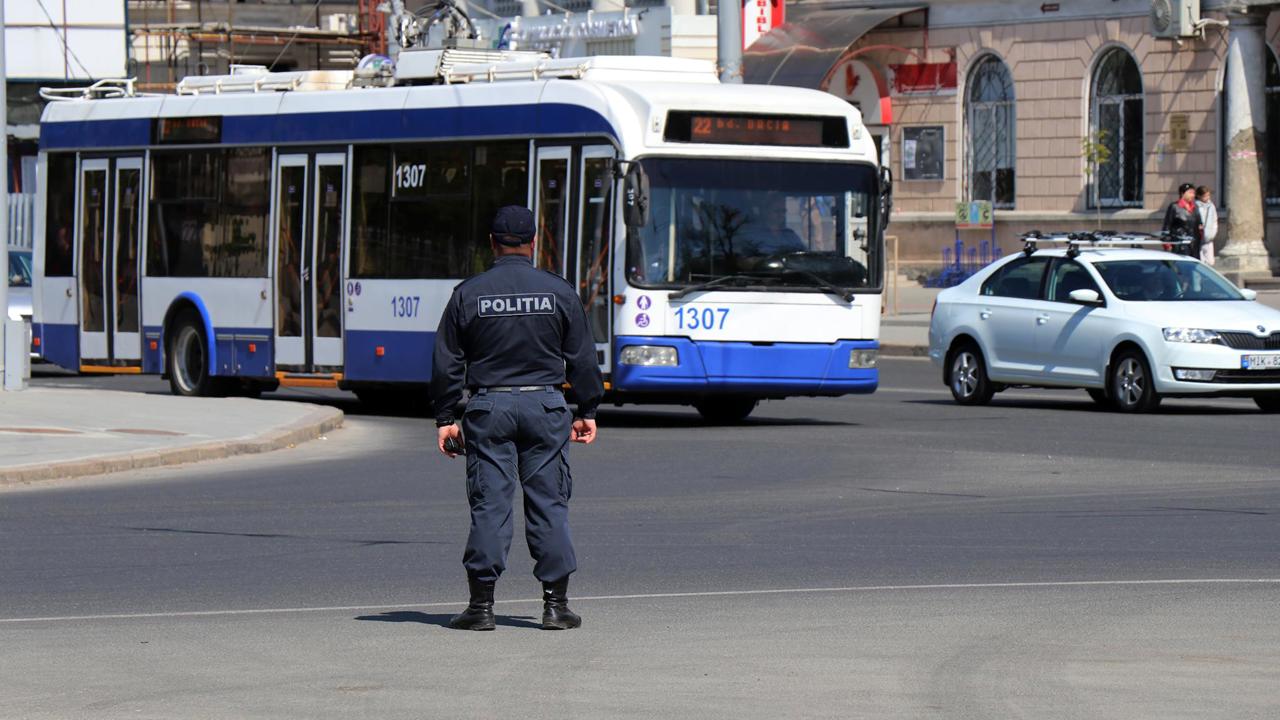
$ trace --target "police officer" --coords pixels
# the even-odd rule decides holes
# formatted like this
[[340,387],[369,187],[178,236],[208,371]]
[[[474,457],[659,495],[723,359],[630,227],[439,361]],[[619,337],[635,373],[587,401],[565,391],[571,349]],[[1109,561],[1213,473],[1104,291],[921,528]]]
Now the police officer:
[[[582,304],[572,286],[561,277],[532,267],[535,219],[527,207],[509,206],[499,209],[492,223],[490,240],[496,260],[489,270],[463,282],[455,289],[439,325],[434,351],[432,385],[440,451],[451,458],[457,456],[455,442],[465,442],[468,498],[471,510],[471,526],[463,559],[470,590],[469,607],[450,621],[450,628],[492,631],[495,626],[493,607],[495,582],[503,572],[513,533],[512,502],[516,484],[523,486],[527,541],[544,594],[543,629],[579,628],[581,620],[567,605],[568,578],[577,568],[566,516],[572,485],[568,462],[568,441],[590,443],[596,438],[595,410],[604,392],[594,344]],[[459,431],[454,412],[465,388],[471,392]],[[572,414],[561,389],[568,380],[578,411]]]

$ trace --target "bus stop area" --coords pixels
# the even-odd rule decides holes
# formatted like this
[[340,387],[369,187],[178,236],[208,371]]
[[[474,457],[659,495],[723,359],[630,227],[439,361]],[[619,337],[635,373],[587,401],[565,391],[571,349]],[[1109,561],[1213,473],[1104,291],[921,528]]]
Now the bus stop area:
[[47,386],[6,393],[0,399],[0,486],[202,461],[281,449],[318,438],[342,425],[343,411],[330,406],[285,401],[238,398],[186,398],[157,393],[125,392],[108,390],[56,388]]

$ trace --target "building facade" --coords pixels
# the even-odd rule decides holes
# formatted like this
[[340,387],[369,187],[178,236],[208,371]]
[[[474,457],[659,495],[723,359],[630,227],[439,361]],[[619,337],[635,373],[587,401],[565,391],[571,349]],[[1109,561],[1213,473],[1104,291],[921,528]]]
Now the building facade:
[[[1198,29],[1176,40],[1157,37],[1150,0],[1076,0],[1072,2],[955,0],[884,7],[884,3],[845,3],[803,12],[788,7],[788,23],[747,50],[746,81],[810,85],[841,96],[859,106],[895,176],[895,202],[891,233],[900,238],[902,257],[922,271],[938,263],[957,238],[987,238],[986,231],[956,230],[957,203],[986,200],[994,210],[996,243],[1006,252],[1019,246],[1018,235],[1029,230],[1159,230],[1165,209],[1183,182],[1211,187],[1224,222],[1215,243],[1225,247],[1231,231],[1266,249],[1265,268],[1280,273],[1280,142],[1265,145],[1265,127],[1280,128],[1280,77],[1275,54],[1280,17],[1268,4],[1237,5],[1232,13],[1219,3],[1201,1]],[[1235,119],[1254,119],[1247,148],[1239,143],[1230,103],[1232,87],[1238,88]],[[1228,55],[1237,50],[1238,86],[1230,82]],[[1252,166],[1253,180],[1244,172],[1229,173],[1232,161]],[[1262,227],[1246,227],[1254,204]]]

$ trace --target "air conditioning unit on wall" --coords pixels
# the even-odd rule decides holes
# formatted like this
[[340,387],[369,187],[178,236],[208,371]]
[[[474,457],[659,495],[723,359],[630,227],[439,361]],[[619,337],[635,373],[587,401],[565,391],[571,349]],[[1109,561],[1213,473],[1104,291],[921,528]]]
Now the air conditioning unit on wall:
[[1158,38],[1174,39],[1199,35],[1200,31],[1200,0],[1151,0],[1150,15],[1152,34]]

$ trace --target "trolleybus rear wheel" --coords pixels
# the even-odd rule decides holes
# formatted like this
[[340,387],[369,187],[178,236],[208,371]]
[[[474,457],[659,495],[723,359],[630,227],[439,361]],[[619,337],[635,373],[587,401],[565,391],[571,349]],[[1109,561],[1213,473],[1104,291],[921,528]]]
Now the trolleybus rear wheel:
[[175,395],[190,396],[204,396],[213,394],[214,380],[209,374],[208,344],[203,325],[198,315],[190,311],[184,311],[173,323],[173,333],[167,349],[168,371],[171,390]]

